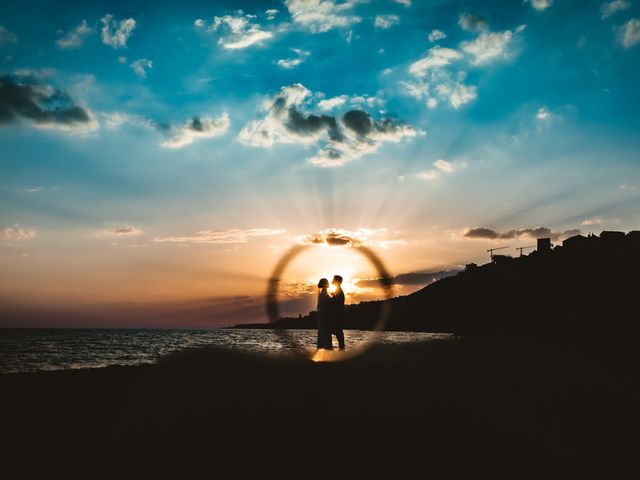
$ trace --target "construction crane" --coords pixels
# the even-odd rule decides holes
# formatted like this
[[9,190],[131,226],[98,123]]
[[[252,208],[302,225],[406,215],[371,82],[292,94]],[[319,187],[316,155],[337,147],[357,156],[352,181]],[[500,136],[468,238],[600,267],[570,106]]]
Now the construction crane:
[[523,250],[534,248],[536,248],[535,244],[534,246],[517,247],[517,248],[515,249],[520,251],[520,255],[518,256],[522,256],[523,254]]
[[487,252],[490,253],[490,257],[493,262],[493,253],[494,251],[504,249],[509,248],[509,246],[501,246],[503,247],[491,248],[493,249],[488,249]]

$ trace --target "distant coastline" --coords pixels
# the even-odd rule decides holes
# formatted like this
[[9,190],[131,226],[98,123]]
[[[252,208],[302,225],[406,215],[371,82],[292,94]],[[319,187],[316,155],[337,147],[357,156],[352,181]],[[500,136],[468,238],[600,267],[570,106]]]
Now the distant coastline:
[[[492,261],[484,265],[468,264],[465,270],[453,276],[439,280],[412,294],[391,299],[391,315],[384,329],[394,331],[450,332],[464,335],[502,333],[532,334],[553,330],[563,334],[590,334],[600,329],[637,328],[629,322],[629,313],[635,310],[636,272],[640,271],[640,230],[628,232],[603,231],[600,235],[575,235],[554,246],[548,238],[538,239],[537,249],[529,254],[516,257],[504,255],[492,255]],[[369,301],[346,306],[345,328],[373,329],[383,301]],[[315,312],[297,317],[284,317],[273,323],[255,323],[234,325],[235,329],[280,329],[315,328]]]

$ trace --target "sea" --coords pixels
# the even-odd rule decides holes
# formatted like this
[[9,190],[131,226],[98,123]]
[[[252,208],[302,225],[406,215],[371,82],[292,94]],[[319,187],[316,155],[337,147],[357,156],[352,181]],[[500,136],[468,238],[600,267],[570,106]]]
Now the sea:
[[[75,369],[102,368],[114,365],[126,366],[151,364],[177,351],[207,347],[216,347],[248,352],[270,353],[285,352],[293,347],[272,330],[263,329],[92,329],[0,329],[0,374]],[[446,338],[450,335],[418,332],[379,332],[375,333],[357,330],[346,330],[345,337],[347,347],[373,338],[374,343],[397,344]],[[296,344],[303,348],[311,349],[315,346],[317,330],[289,330]]]

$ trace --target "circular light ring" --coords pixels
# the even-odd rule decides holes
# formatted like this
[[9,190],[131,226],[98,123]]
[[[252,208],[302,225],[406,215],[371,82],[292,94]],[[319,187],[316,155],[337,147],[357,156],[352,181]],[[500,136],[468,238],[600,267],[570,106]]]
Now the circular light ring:
[[[278,293],[281,278],[289,264],[302,253],[313,245],[295,245],[286,252],[280,259],[273,270],[268,282],[268,288],[266,298],[266,310],[270,323],[273,324],[280,319],[280,313]],[[344,360],[360,354],[369,347],[375,336],[375,332],[383,330],[389,316],[391,305],[389,301],[384,301],[381,306],[377,321],[372,331],[367,334],[364,340],[337,355],[332,355],[330,360]],[[392,296],[392,280],[381,259],[367,246],[349,244],[349,247],[354,249],[367,259],[375,268],[385,295],[385,300],[390,300]],[[274,327],[274,329],[287,348],[309,359],[310,352],[299,343],[287,329]]]

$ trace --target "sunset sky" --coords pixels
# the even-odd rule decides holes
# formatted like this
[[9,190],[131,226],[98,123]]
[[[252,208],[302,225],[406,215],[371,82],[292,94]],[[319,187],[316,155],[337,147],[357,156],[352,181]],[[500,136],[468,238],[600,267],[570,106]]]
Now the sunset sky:
[[[486,263],[490,247],[535,245],[535,237],[550,236],[556,244],[569,235],[613,229],[626,231],[640,228],[640,1],[538,0],[491,1],[383,0],[338,2],[329,0],[136,2],[128,1],[57,2],[24,0],[0,5],[0,325],[218,326],[244,320],[265,321],[261,301],[271,269],[290,246],[306,242],[319,246],[300,256],[287,272],[284,294],[293,300],[307,296],[302,313],[308,310],[318,275],[344,274],[353,301],[376,296],[363,280],[377,275],[347,244],[353,242],[372,247],[394,275],[459,269],[470,262]],[[434,276],[400,276],[398,294],[417,289]],[[188,319],[194,308],[201,317]]]

